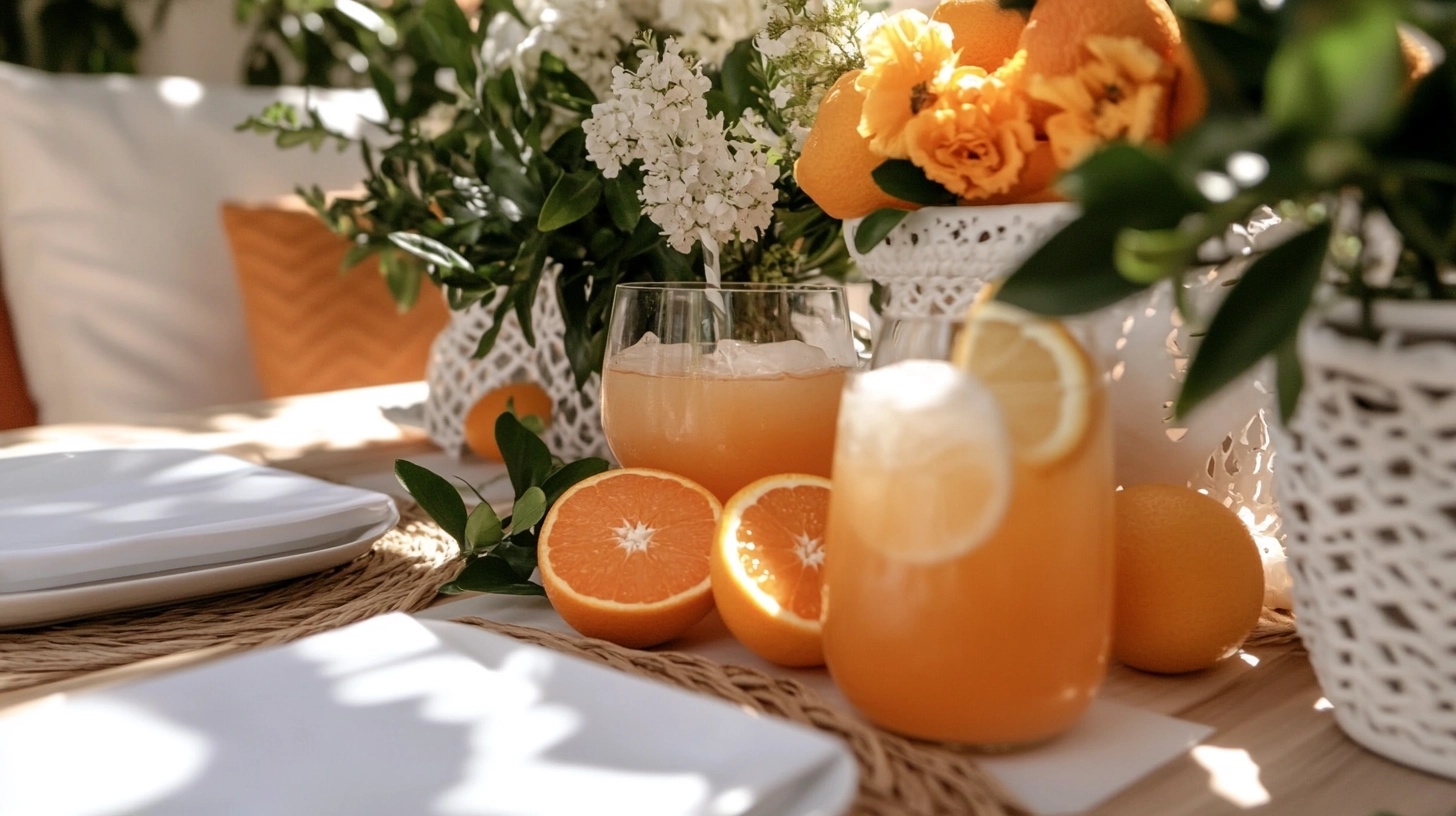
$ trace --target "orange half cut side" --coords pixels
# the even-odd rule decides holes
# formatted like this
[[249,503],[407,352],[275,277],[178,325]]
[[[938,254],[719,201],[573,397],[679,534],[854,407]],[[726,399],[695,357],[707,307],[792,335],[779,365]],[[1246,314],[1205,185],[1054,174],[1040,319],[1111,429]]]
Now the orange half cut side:
[[815,666],[824,663],[821,631],[822,570],[830,493],[830,480],[806,474],[786,474],[766,477],[748,485],[732,497],[725,506],[714,548],[712,564],[712,587],[717,606],[727,628],[751,651],[772,663],[789,666]]
[[656,645],[679,636],[713,609],[708,564],[722,506],[712,494],[691,480],[664,471],[628,468],[608,471],[575,484],[557,500],[543,523],[538,542],[538,565],[548,598],[566,623],[582,634],[636,649]]

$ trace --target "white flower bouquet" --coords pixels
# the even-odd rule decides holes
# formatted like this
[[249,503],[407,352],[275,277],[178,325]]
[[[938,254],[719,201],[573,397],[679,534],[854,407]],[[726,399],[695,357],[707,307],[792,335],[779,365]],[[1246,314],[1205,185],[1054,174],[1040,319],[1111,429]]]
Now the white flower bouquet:
[[[866,21],[857,2],[726,0],[492,0],[470,14],[453,0],[425,0],[417,28],[401,37],[420,68],[407,84],[381,69],[370,72],[389,115],[381,137],[359,145],[367,167],[362,194],[327,197],[316,189],[305,194],[334,229],[358,243],[349,264],[376,253],[397,300],[408,305],[425,274],[447,289],[454,309],[494,303],[494,323],[481,339],[476,354],[487,354],[506,315],[515,312],[532,343],[531,309],[548,264],[559,266],[555,290],[566,324],[565,349],[579,384],[600,366],[614,285],[629,280],[711,279],[777,281],[847,274],[850,266],[837,219],[830,218],[798,187],[792,169],[825,89],[860,60],[854,31]],[[331,137],[318,121],[278,107],[244,124],[277,137],[281,145],[319,143]]]

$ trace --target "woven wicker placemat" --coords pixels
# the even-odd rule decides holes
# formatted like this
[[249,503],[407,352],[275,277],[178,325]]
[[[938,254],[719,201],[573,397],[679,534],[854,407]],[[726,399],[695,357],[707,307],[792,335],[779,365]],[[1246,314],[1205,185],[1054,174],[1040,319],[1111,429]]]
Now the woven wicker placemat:
[[360,557],[332,569],[277,584],[152,609],[125,612],[26,630],[0,633],[0,692],[29,688],[148,659],[212,647],[234,650],[285,642],[391,611],[417,611],[431,605],[440,585],[452,579],[460,566],[455,543],[417,509],[405,510],[400,523]]
[[911,740],[885,732],[827,703],[822,697],[796,680],[775,677],[755,669],[719,664],[699,655],[670,651],[644,651],[624,648],[599,640],[468,617],[455,620],[632,673],[664,681],[691,691],[708,694],[755,711],[807,725],[841,738],[853,753],[859,768],[859,786],[853,812],[861,816],[1007,816],[1024,813],[988,774],[977,766],[972,755],[945,746]]
[[[859,816],[1008,816],[1025,812],[974,762],[974,754],[945,745],[912,740],[885,732],[825,702],[822,697],[799,682],[739,666],[719,664],[701,656],[681,652],[626,649],[604,641],[469,617],[454,620],[607,665],[627,673],[654,678],[695,692],[708,694],[750,709],[823,730],[842,739],[855,756],[861,774],[853,812]],[[1267,609],[1245,645],[1266,646],[1296,641],[1293,616]]]
[[[23,631],[0,632],[0,692],[30,688],[149,659],[209,648],[232,651],[285,642],[392,611],[419,611],[435,601],[438,586],[452,579],[459,568],[454,542],[416,508],[366,554],[345,565],[280,584],[147,610],[133,611]],[[944,745],[912,740],[882,731],[829,704],[803,684],[744,667],[719,664],[700,656],[679,652],[629,650],[603,641],[472,618],[460,621],[722,699],[831,733],[844,741],[856,757],[861,777],[853,812],[862,816],[1012,816],[1025,813],[975,762],[975,755]],[[1246,646],[1273,645],[1297,640],[1292,616],[1267,610]]]

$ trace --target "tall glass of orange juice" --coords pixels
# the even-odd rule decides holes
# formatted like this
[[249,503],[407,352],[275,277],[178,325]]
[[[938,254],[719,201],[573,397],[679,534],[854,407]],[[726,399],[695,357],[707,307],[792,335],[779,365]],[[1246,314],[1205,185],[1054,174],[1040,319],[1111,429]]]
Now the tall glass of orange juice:
[[602,417],[606,438],[615,457],[625,466],[658,468],[695,480],[725,501],[741,487],[763,476],[792,472],[829,476],[839,402],[846,374],[857,363],[844,291],[837,285],[698,283],[623,283],[616,288],[602,376]]
[[1076,340],[1061,325],[991,302],[966,324],[919,327],[920,349],[890,351],[901,359],[854,376],[847,385],[840,414],[825,562],[824,650],[831,677],[854,706],[879,726],[911,736],[997,749],[1041,742],[1070,728],[1089,705],[1106,673],[1111,633],[1114,479],[1107,405],[1101,378]]

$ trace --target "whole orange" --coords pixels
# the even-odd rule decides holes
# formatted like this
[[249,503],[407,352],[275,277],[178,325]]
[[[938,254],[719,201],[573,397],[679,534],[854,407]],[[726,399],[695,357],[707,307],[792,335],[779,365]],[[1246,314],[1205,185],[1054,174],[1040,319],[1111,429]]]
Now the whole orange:
[[1259,547],[1237,514],[1211,497],[1180,485],[1145,484],[1127,488],[1116,494],[1116,571],[1113,655],[1124,664],[1150,672],[1179,673],[1206,669],[1236,651],[1256,624],[1263,608],[1264,575]]
[[[1039,75],[1054,77],[1073,73],[1085,58],[1083,43],[1092,36],[1129,37],[1140,41],[1164,59],[1174,61],[1176,48],[1183,41],[1178,21],[1165,0],[1038,0],[1020,36],[1019,47],[1026,51],[1024,74],[1028,78]],[[1039,127],[1055,109],[1043,102],[1035,102],[1032,107],[1032,119]]]
[[853,86],[860,71],[853,70],[840,77],[821,100],[815,121],[794,167],[795,178],[800,188],[833,219],[848,219],[861,217],[884,207],[914,209],[913,205],[890,196],[879,188],[870,173],[886,159],[870,150],[867,139],[858,132],[865,96]]
[[1186,43],[1180,43],[1174,48],[1173,61],[1178,73],[1168,108],[1168,124],[1167,131],[1170,138],[1177,136],[1202,120],[1208,109],[1208,87],[1195,58]]
[[1028,18],[1019,11],[1002,9],[998,0],[942,0],[932,13],[931,19],[949,25],[953,32],[953,46],[960,55],[959,64],[979,67],[992,73],[1017,52],[1019,38]]
[[464,420],[464,440],[468,449],[479,457],[494,461],[501,461],[501,454],[495,438],[495,425],[499,416],[509,410],[513,411],[517,417],[524,418],[534,416],[539,418],[544,426],[549,426],[552,414],[552,399],[539,385],[529,382],[520,382],[499,387],[486,393],[472,405]]

